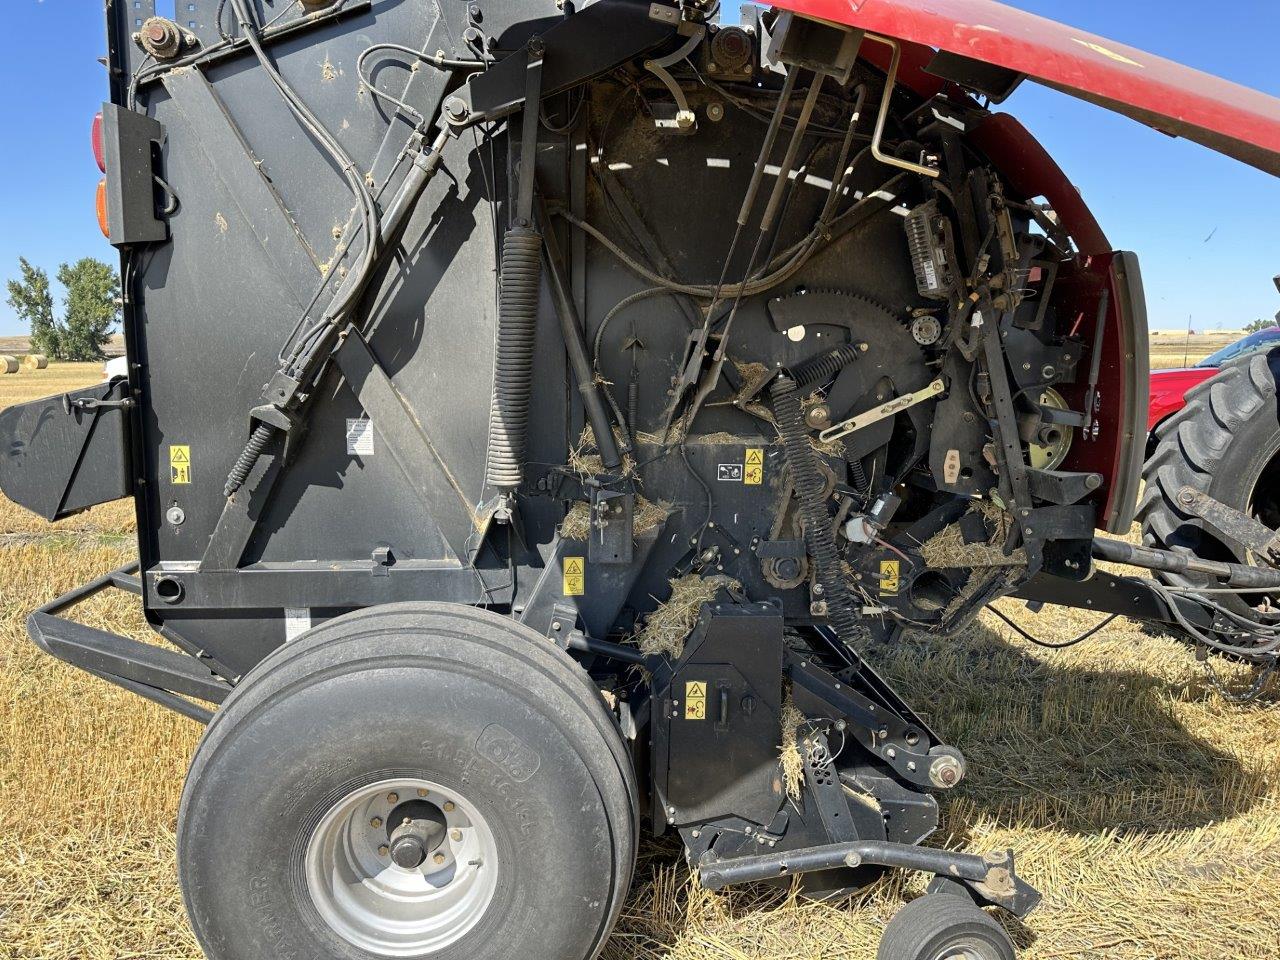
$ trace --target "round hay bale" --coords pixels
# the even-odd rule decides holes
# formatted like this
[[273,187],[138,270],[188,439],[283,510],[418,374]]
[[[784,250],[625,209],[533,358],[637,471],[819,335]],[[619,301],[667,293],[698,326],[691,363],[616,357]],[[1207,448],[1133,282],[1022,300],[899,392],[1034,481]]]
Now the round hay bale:
[[19,363],[16,357],[9,355],[0,355],[0,374],[13,374],[18,372],[19,368]]
[[29,354],[22,358],[21,364],[24,369],[31,370],[42,370],[47,368],[49,364],[49,360],[47,356],[42,354]]

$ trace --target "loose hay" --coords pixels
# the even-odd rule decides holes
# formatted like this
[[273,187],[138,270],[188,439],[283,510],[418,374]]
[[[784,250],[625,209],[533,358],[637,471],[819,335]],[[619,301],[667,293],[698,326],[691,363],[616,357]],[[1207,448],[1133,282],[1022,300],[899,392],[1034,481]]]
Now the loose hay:
[[989,540],[984,542],[966,543],[959,521],[945,527],[921,546],[921,555],[930,568],[960,568],[1010,566],[1025,566],[1027,560],[1024,548],[1018,548],[1006,556],[1003,547],[1011,528],[1011,520],[1008,514],[989,501],[977,501],[968,513],[980,513],[995,529]]
[[685,640],[695,625],[702,605],[713,600],[720,589],[741,590],[741,583],[726,576],[703,577],[695,573],[670,581],[672,591],[670,597],[647,616],[636,638],[643,653],[653,656],[664,655],[676,660],[682,655]]
[[[1210,690],[1191,650],[1177,640],[1122,619],[1082,646],[1060,651],[1036,649],[987,613],[978,622],[945,643],[913,635],[867,652],[874,665],[970,761],[969,776],[956,790],[939,795],[942,825],[932,844],[973,852],[1013,847],[1021,873],[1047,895],[1025,924],[1007,920],[1024,960],[1280,960],[1280,714],[1275,697],[1254,707],[1232,707]],[[0,887],[0,957],[4,960],[201,960],[175,881],[174,830],[184,770],[203,728],[39,653],[24,632],[23,617],[37,605],[126,561],[126,550],[64,535],[69,531],[121,532],[133,522],[130,503],[110,504],[51,526],[0,498],[0,532],[33,534],[0,548]],[[748,886],[714,894],[699,885],[684,863],[679,844],[649,841],[642,845],[636,878],[603,960],[870,960],[884,925],[906,900],[924,893],[925,878],[894,872],[854,897],[827,903],[804,902],[793,888]],[[7,377],[0,387],[0,407],[101,382],[100,364],[58,364],[28,377]],[[1009,599],[996,606],[1045,640],[1066,640],[1098,622],[1095,612],[1049,607],[1034,616]],[[114,592],[95,598],[83,613],[92,626],[147,637],[136,598]],[[1234,685],[1248,681],[1244,667],[1219,663],[1218,670]]]
[[[658,529],[671,513],[671,505],[661,502],[652,502],[642,496],[636,495],[633,514],[633,537],[639,537]],[[559,528],[560,537],[566,540],[585,541],[591,533],[590,505],[580,501],[575,503],[566,515]]]
[[791,691],[788,687],[785,693],[781,714],[781,729],[780,760],[786,794],[794,802],[800,802],[804,776],[804,759],[798,747],[798,729],[807,720],[795,704]]
[[[592,427],[588,424],[584,429],[576,446],[570,450],[567,462],[568,467],[582,477],[603,474],[607,472],[600,455]],[[629,454],[624,454],[621,471],[624,476],[630,476],[635,470],[635,459]],[[623,439],[615,426],[614,431],[615,441],[621,449]]]

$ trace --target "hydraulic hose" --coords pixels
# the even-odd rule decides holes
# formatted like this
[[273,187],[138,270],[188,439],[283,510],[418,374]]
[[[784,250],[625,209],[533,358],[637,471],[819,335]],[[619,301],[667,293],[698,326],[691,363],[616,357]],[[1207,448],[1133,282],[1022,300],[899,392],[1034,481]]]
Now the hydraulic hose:
[[513,227],[505,234],[501,263],[499,310],[494,378],[489,430],[486,482],[493,487],[510,493],[520,485],[527,441],[538,305],[541,284],[543,237],[536,231],[526,227]]
[[776,379],[771,389],[771,397],[778,428],[782,438],[793,483],[800,502],[807,550],[814,563],[818,583],[827,606],[828,618],[840,639],[848,645],[856,633],[859,623],[850,592],[844,578],[832,522],[823,496],[824,484],[817,468],[804,426],[800,389],[794,379],[786,374]]

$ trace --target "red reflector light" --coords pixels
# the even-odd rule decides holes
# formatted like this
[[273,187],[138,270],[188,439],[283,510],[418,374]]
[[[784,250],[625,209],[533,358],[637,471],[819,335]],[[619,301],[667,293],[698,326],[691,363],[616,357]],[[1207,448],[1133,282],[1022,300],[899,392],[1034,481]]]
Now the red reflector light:
[[110,230],[107,199],[107,182],[105,178],[100,181],[97,188],[96,203],[96,210],[98,222],[103,235],[110,240]]
[[94,154],[98,167],[103,173],[107,172],[103,128],[103,115],[100,113],[95,116],[92,127],[92,145]]

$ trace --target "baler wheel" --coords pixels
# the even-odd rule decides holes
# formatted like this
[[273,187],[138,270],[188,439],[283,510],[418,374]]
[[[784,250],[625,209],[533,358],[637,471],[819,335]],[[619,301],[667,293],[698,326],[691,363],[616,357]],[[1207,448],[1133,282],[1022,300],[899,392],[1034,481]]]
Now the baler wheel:
[[907,904],[887,924],[877,954],[877,960],[1016,960],[1015,948],[1004,928],[992,917],[966,897],[952,893],[935,893],[923,896]]
[[632,768],[616,723],[583,670],[564,651],[507,617],[457,604],[415,603],[372,608],[329,621],[274,651],[245,678],[214,717],[195,755],[182,798],[178,835],[180,881],[193,927],[209,960],[270,956],[328,960],[446,957],[450,960],[580,960],[595,957],[613,926],[630,883],[638,835],[638,803]]

